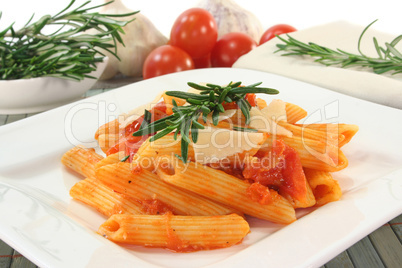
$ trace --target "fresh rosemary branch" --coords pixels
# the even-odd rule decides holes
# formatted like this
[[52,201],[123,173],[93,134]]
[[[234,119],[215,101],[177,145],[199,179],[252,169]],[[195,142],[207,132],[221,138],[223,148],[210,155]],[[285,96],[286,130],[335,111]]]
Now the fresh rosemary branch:
[[355,66],[371,68],[375,74],[382,74],[388,72],[395,74],[402,72],[402,54],[395,47],[402,38],[401,34],[389,43],[385,43],[385,47],[379,46],[377,39],[373,38],[374,45],[378,55],[378,58],[368,57],[361,51],[361,40],[368,29],[376,20],[367,26],[360,35],[358,42],[358,48],[359,54],[349,53],[340,49],[334,50],[311,42],[307,43],[303,43],[288,35],[287,36],[287,40],[280,36],[276,36],[285,44],[277,44],[278,50],[274,52],[284,51],[288,53],[281,54],[284,56],[299,55],[306,55],[317,58],[315,61],[327,66],[338,65],[343,68],[351,67]]
[[[250,120],[250,115],[249,111],[251,107],[250,103],[245,98],[245,94],[250,93],[279,94],[279,92],[275,89],[270,88],[258,87],[261,83],[257,83],[247,86],[241,86],[241,82],[230,83],[226,86],[221,86],[213,84],[200,85],[189,81],[188,85],[193,88],[200,91],[200,94],[177,91],[167,91],[166,94],[170,96],[186,100],[191,105],[183,106],[178,106],[173,98],[173,114],[164,118],[158,120],[133,133],[133,136],[141,136],[157,132],[155,135],[150,138],[150,142],[156,140],[174,131],[174,138],[176,139],[179,132],[181,136],[181,156],[177,156],[186,164],[188,157],[188,148],[191,141],[197,143],[199,129],[204,129],[204,125],[197,121],[201,117],[206,123],[208,114],[212,113],[212,121],[214,125],[218,125],[219,114],[225,111],[222,104],[225,102],[230,103],[235,102],[241,110],[246,120],[247,125]],[[235,130],[241,131],[242,129],[239,128]]]
[[[88,8],[84,7],[91,2],[89,0],[77,8],[69,10],[76,0],[71,0],[68,6],[54,16],[46,15],[32,23],[33,15],[25,25],[19,31],[13,28],[14,23],[0,32],[0,80],[22,79],[47,76],[76,80],[81,80],[86,77],[95,78],[88,74],[96,69],[96,63],[103,61],[104,55],[98,49],[104,49],[116,57],[116,46],[117,42],[124,44],[120,34],[124,34],[122,27],[131,21],[120,21],[113,18],[135,15],[138,11],[125,14],[100,14],[96,12],[88,12],[94,9],[110,4],[110,2]],[[50,34],[44,34],[45,30],[55,29],[49,27],[58,27]],[[97,30],[94,34],[87,33],[90,30]]]

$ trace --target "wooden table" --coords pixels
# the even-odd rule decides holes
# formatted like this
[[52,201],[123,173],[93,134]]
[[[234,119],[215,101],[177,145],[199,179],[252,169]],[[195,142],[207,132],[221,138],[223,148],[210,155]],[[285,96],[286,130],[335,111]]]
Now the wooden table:
[[[362,239],[327,263],[322,267],[331,268],[337,268],[341,267],[346,268],[398,268],[402,267],[402,214],[397,217]],[[17,268],[22,267],[27,268],[31,267],[34,268],[38,267],[1,240],[0,240],[0,268]],[[98,82],[91,90],[86,93],[84,97],[95,95],[139,80],[135,79],[119,79],[103,82]],[[20,114],[18,115],[0,115],[0,126],[32,116],[32,114]]]

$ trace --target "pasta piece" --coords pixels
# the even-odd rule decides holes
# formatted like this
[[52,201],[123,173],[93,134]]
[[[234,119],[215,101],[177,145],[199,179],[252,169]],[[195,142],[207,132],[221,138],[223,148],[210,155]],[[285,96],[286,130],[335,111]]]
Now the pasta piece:
[[306,111],[300,107],[292,103],[286,103],[286,108],[287,122],[293,124],[306,117],[307,115],[307,111]]
[[229,247],[236,244],[240,243],[249,232],[249,226],[246,220],[242,217],[235,214],[220,216],[176,216],[169,214],[161,216],[135,215],[126,215],[118,214],[112,216],[104,223],[99,227],[98,232],[113,242],[140,245],[150,247],[162,247],[177,252],[188,252],[200,250],[206,250]]
[[332,175],[328,172],[306,168],[304,170],[307,179],[313,191],[314,195],[316,199],[316,205],[321,206],[331,202],[339,200],[341,198],[342,194],[339,184],[337,180],[333,179]]
[[93,178],[87,178],[75,184],[70,190],[70,196],[94,208],[98,211],[104,215],[109,217],[114,214],[128,213],[135,214],[144,214],[144,209],[141,202],[137,201],[133,199],[117,193],[108,187],[103,184],[98,180],[92,177]]
[[[176,154],[181,155],[181,151],[180,134],[175,141],[173,134],[169,134],[155,141],[151,142],[150,143],[149,139],[144,142],[139,149],[134,157],[133,162],[140,166],[144,169],[151,171],[155,171],[155,161],[157,156],[160,155],[173,156]],[[188,155],[190,159],[194,159],[194,152],[191,146],[189,146]]]
[[121,151],[118,152],[107,156],[101,160],[95,165],[95,169],[97,169],[103,166],[112,164],[120,162],[126,157],[125,152]]
[[294,208],[307,208],[316,205],[316,200],[313,192],[310,185],[309,184],[307,180],[306,183],[306,187],[307,191],[305,199],[303,200],[294,199],[289,196],[283,196],[290,202]]
[[[347,167],[348,163],[347,159],[341,150],[339,150],[337,146],[332,145],[325,142],[297,137],[288,138],[288,137],[281,136],[280,138],[288,145],[295,149],[298,153],[300,157],[301,162],[304,167],[326,171],[333,172],[341,170]],[[265,144],[265,149],[270,149],[272,142],[269,138]]]
[[159,179],[156,174],[136,166],[132,171],[129,163],[116,163],[99,168],[96,173],[96,177],[103,183],[114,190],[135,199],[142,200],[152,199],[156,198],[165,204],[169,204],[174,214],[179,215],[202,215],[206,216],[215,215],[224,215],[237,212],[236,210],[219,204],[203,197],[178,188],[170,185]]
[[341,124],[312,124],[304,125],[300,124],[296,124],[304,128],[326,132],[330,132],[336,134],[340,135],[341,137],[342,134],[343,138],[339,143],[339,148],[340,148],[349,142],[359,130],[359,127],[356,125],[339,123]]
[[345,136],[337,132],[322,130],[318,130],[306,127],[303,126],[305,125],[296,125],[292,124],[282,121],[281,120],[278,124],[283,127],[292,132],[293,136],[296,136],[304,139],[308,139],[320,141],[337,146],[345,139]]
[[249,182],[242,180],[218,170],[192,162],[185,164],[174,158],[166,158],[159,162],[157,170],[158,177],[171,184],[193,192],[211,199],[215,201],[232,207],[249,215],[277,223],[288,224],[296,220],[294,208],[286,199],[276,193],[276,191],[270,190],[269,193],[272,197],[270,204],[263,204],[251,200],[247,193],[248,188],[252,185]]
[[266,107],[267,105],[266,101],[260,98],[256,98],[256,103],[259,109],[262,109]]
[[67,167],[77,172],[85,177],[93,177],[95,174],[95,166],[99,161],[103,159],[103,156],[97,154],[93,148],[85,148],[80,146],[76,146],[65,153],[62,157],[61,162]]
[[[119,141],[120,135],[118,134],[100,134],[98,137],[98,142],[99,146],[104,153],[105,153],[112,147],[116,145]],[[122,148],[118,151],[120,151],[124,150],[124,148]]]
[[116,119],[107,123],[106,123],[100,127],[98,129],[95,134],[95,139],[98,140],[99,135],[106,134],[118,134],[119,132],[119,123],[118,119]]

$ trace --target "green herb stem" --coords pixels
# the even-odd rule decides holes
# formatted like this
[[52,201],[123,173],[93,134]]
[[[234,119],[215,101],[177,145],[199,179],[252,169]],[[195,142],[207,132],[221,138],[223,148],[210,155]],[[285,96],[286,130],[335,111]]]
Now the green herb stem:
[[377,39],[373,38],[374,45],[378,55],[378,58],[366,56],[362,51],[361,46],[362,38],[368,29],[375,21],[367,26],[360,35],[358,42],[358,48],[359,54],[350,53],[340,49],[334,50],[317,44],[312,42],[306,43],[300,41],[286,34],[287,38],[276,36],[284,43],[277,44],[278,50],[274,52],[282,51],[284,56],[310,56],[317,59],[314,61],[327,66],[335,66],[337,65],[343,68],[353,67],[357,66],[371,68],[375,74],[382,74],[388,72],[395,74],[402,73],[402,54],[395,47],[402,38],[402,35],[395,38],[389,43],[385,43],[385,47],[379,46]]

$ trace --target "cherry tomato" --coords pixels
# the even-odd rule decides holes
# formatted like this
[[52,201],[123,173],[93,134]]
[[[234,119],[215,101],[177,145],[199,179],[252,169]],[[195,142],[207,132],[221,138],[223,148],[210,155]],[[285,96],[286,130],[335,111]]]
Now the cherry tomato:
[[268,41],[273,38],[277,35],[281,35],[281,34],[293,32],[297,30],[297,29],[289,25],[285,24],[277,24],[267,29],[263,34],[260,39],[259,45],[260,45]]
[[178,72],[186,70],[194,69],[194,63],[191,57],[183,50],[177,47],[169,45],[163,45],[153,50],[147,57],[144,63],[143,70],[143,78],[146,79],[170,73]]
[[210,53],[216,42],[218,34],[215,20],[211,14],[207,10],[200,8],[191,8],[182,13],[173,24],[170,35],[170,44],[181,48],[189,54],[193,58],[200,58]]
[[257,43],[248,35],[244,33],[238,32],[231,32],[221,37],[216,44],[213,49],[211,53],[211,63],[212,67],[231,67],[236,60],[241,56],[247,53],[257,46]]

